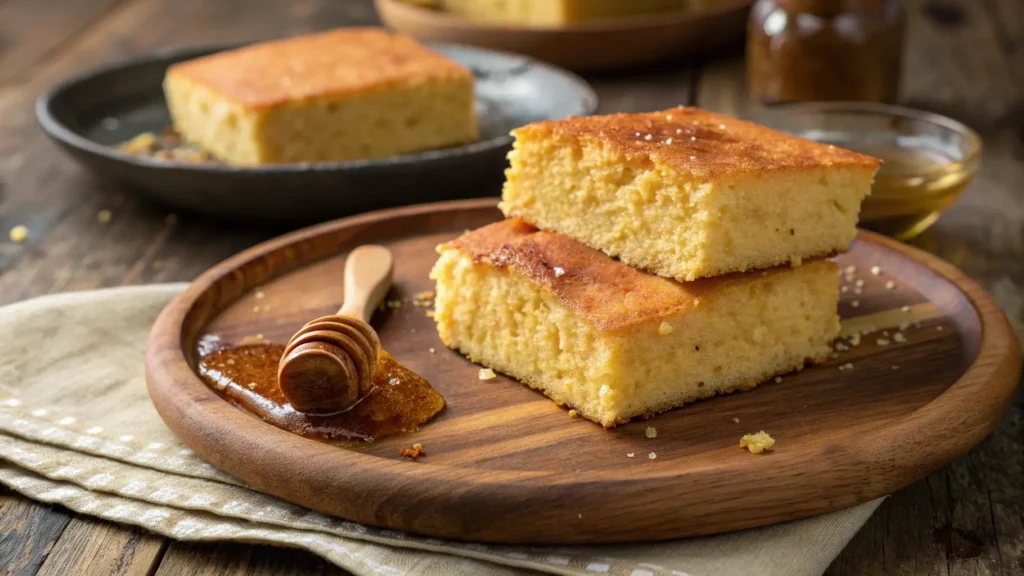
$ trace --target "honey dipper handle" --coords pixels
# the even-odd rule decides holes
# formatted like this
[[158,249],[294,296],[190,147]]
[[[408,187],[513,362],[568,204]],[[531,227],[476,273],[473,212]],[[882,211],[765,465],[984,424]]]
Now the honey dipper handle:
[[375,309],[390,288],[393,270],[393,257],[387,248],[377,245],[364,245],[353,250],[347,257],[344,270],[344,304],[337,314],[358,318],[368,323]]

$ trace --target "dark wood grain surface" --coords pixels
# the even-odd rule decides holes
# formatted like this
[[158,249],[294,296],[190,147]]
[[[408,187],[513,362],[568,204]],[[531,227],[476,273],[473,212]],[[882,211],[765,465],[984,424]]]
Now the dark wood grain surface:
[[[33,124],[32,101],[41,90],[66,75],[93,64],[165,46],[261,39],[346,24],[375,23],[370,0],[220,0],[0,0],[0,233],[0,304],[54,292],[136,283],[189,280],[214,263],[257,242],[287,231],[288,226],[230,224],[180,214],[177,222],[167,222],[168,208],[143,203],[94,179],[58,153]],[[918,244],[960,267],[992,293],[1020,334],[1024,336],[1024,3],[1020,0],[907,0],[910,22],[902,99],[913,106],[942,112],[969,123],[983,134],[986,147],[981,173],[958,202]],[[1019,392],[1005,420],[978,448],[925,479],[891,495],[829,569],[828,575],[1014,575],[1024,569],[1024,397]],[[0,571],[11,574],[78,573],[117,574],[286,574],[343,572],[306,553],[235,544],[199,545],[167,541],[130,528],[96,521],[0,492]],[[745,105],[742,57],[738,50],[719,57],[621,74],[590,75],[601,97],[603,111],[649,110],[687,102],[718,109],[742,110]],[[19,246],[6,241],[6,231],[18,223],[30,227],[29,241]],[[101,208],[113,211],[114,220],[103,226],[95,217]]]

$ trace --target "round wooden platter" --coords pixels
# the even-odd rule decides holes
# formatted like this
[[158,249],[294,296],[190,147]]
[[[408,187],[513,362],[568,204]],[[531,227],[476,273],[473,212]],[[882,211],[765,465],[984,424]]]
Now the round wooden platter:
[[[510,379],[478,380],[478,367],[440,343],[426,309],[413,304],[414,295],[434,288],[428,277],[437,244],[501,217],[492,198],[409,207],[357,216],[302,230],[250,249],[208,270],[162,312],[151,334],[146,361],[150,395],[164,420],[198,455],[257,488],[300,505],[362,523],[444,538],[507,543],[589,543],[666,539],[731,531],[819,514],[871,500],[917,480],[971,448],[994,428],[1010,401],[1020,374],[1018,343],[1001,311],[973,281],[937,258],[882,237],[862,231],[851,252],[838,258],[840,266],[857,266],[839,305],[845,333],[865,332],[860,344],[820,365],[763,384],[755,390],[711,399],[610,430],[573,417],[542,395]],[[387,244],[396,256],[395,285],[389,298],[403,301],[373,319],[386,349],[429,380],[447,398],[447,409],[416,433],[383,439],[351,449],[298,437],[271,426],[222,400],[196,376],[197,341],[212,334],[228,345],[257,334],[283,344],[305,321],[337,310],[342,291],[340,280],[346,251],[365,242]],[[765,429],[778,441],[774,451],[755,456],[737,446],[742,434]],[[398,449],[422,442],[427,455],[414,462],[399,456]],[[645,437],[648,425],[657,428],[657,438]]]
[[616,69],[705,54],[742,39],[751,0],[722,0],[703,10],[685,10],[607,19],[556,27],[536,27],[476,22],[438,10],[415,5],[402,0],[374,0],[380,19],[388,26],[422,40],[458,43],[523,54],[577,71]]

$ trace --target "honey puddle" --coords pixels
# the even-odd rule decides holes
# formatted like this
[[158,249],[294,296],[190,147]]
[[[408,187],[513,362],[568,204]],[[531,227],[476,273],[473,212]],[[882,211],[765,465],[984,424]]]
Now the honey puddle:
[[276,343],[240,346],[213,351],[203,357],[199,365],[199,372],[204,381],[226,398],[279,428],[307,437],[321,440],[368,441],[395,434],[412,432],[436,415],[445,405],[445,400],[425,379],[406,368],[382,350],[374,376],[374,386],[370,392],[345,411],[328,414],[313,414],[297,411],[288,403],[277,384],[277,367],[285,347]]

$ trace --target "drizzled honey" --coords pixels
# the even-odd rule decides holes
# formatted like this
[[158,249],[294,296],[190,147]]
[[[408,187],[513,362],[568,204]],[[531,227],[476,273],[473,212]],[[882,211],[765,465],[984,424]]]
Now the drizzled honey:
[[370,441],[386,436],[414,431],[437,414],[445,405],[444,398],[423,378],[402,365],[382,350],[376,367],[371,391],[346,410],[330,414],[313,414],[297,411],[288,403],[277,384],[277,368],[285,347],[277,344],[256,344],[211,351],[200,360],[199,369],[201,377],[224,397],[279,428],[310,438],[346,442]]

